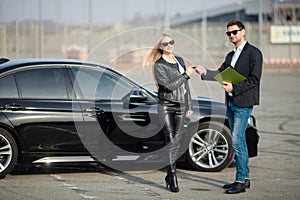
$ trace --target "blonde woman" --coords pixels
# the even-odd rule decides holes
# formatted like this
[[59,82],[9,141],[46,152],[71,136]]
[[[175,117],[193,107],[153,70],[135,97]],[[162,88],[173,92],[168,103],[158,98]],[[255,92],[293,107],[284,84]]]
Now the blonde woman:
[[168,34],[162,34],[145,59],[146,63],[153,62],[154,71],[154,77],[157,84],[159,102],[158,111],[160,116],[164,123],[164,133],[166,145],[170,146],[168,154],[169,160],[169,165],[167,168],[167,174],[165,178],[167,188],[169,188],[171,192],[179,192],[176,171],[176,161],[179,155],[180,142],[183,132],[183,127],[186,117],[188,117],[192,114],[191,97],[188,81],[190,79],[190,75],[196,70],[191,67],[186,68],[184,61],[181,57],[175,56],[173,52],[174,50],[175,42],[172,36]]

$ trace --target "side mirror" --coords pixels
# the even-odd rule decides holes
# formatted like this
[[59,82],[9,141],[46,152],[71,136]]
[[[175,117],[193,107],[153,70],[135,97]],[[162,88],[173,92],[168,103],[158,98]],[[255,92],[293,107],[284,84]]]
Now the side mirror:
[[122,98],[123,102],[124,102],[123,107],[126,108],[133,108],[138,106],[133,104],[140,103],[146,103],[148,99],[147,96],[144,96],[142,90],[139,88],[135,88],[132,90],[126,95]]
[[147,102],[147,96],[144,96],[141,90],[140,89],[136,89],[132,91],[132,94],[130,94],[129,103],[143,103]]

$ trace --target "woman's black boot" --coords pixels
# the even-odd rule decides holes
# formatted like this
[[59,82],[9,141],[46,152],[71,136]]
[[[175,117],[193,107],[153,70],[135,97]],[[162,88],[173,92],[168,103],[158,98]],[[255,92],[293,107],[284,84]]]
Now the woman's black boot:
[[174,168],[168,167],[167,176],[165,178],[166,183],[166,187],[167,189],[169,188],[171,192],[179,192],[178,182],[177,179],[176,170]]

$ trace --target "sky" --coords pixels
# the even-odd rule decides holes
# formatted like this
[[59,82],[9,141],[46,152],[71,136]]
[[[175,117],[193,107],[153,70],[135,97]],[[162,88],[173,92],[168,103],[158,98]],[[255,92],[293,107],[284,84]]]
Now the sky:
[[[18,20],[38,20],[40,16],[44,20],[49,20],[57,22],[72,24],[87,24],[89,17],[89,2],[91,2],[92,8],[93,24],[102,25],[108,25],[116,23],[121,23],[129,21],[135,18],[146,18],[164,13],[165,9],[165,0],[0,0],[0,23],[7,22],[12,22]],[[204,6],[207,9],[215,8],[223,5],[243,0],[167,0],[169,9],[169,16],[172,17],[180,15],[184,15],[194,13],[202,10]],[[39,16],[39,10],[41,10],[40,14]]]

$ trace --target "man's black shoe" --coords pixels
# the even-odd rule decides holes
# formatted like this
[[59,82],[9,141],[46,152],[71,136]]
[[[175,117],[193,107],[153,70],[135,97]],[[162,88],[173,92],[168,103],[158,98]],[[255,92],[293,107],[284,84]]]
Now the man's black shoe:
[[234,182],[232,186],[232,187],[227,190],[226,191],[227,194],[235,194],[247,191],[245,189],[245,183],[235,182]]
[[[245,188],[250,188],[250,180],[249,179],[245,179]],[[234,183],[229,183],[231,184],[226,184],[222,187],[225,189],[228,189],[232,187]]]

